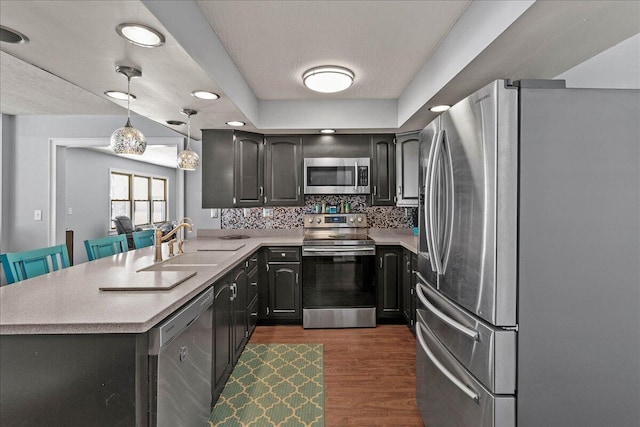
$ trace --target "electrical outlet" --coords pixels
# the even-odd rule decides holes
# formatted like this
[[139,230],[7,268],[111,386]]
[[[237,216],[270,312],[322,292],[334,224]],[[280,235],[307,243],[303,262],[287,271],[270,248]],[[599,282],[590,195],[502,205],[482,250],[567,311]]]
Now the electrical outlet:
[[263,208],[263,217],[273,217],[274,215],[274,209],[272,208]]
[[215,209],[210,209],[210,212],[211,218],[217,218],[219,216],[218,211],[219,213],[219,209],[217,209],[213,208]]
[[68,215],[72,215],[73,212],[72,207],[69,207],[68,210]]
[[37,221],[41,221],[42,219],[42,210],[34,210],[34,220]]
[[246,217],[250,216],[251,210],[250,208],[243,208],[243,213],[244,217]]

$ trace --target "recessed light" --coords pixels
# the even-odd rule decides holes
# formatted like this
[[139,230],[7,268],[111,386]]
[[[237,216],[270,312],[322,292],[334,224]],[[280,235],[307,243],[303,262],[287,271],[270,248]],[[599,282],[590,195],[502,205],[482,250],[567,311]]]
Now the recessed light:
[[24,35],[16,31],[6,27],[0,25],[0,41],[10,43],[16,44],[25,43],[30,40]]
[[448,110],[452,106],[448,105],[436,105],[438,106],[430,107],[429,109],[430,111],[435,112],[443,112]]
[[169,125],[176,126],[180,126],[185,125],[185,122],[177,120],[168,120],[165,122]]
[[220,98],[221,97],[217,94],[209,91],[203,90],[196,90],[191,93],[191,95],[197,98],[205,100],[215,100]]
[[307,70],[303,75],[303,82],[305,86],[314,91],[325,93],[335,93],[346,89],[352,85],[354,78],[354,73],[347,68],[335,66],[322,66]]
[[327,134],[332,134],[336,132],[334,129],[323,129],[319,131],[320,133]]
[[226,122],[227,125],[237,127],[244,126],[245,124],[244,122],[240,121],[230,121]]
[[138,46],[151,48],[163,45],[165,41],[165,37],[158,31],[150,27],[141,24],[131,23],[124,23],[117,26],[116,30],[118,34],[130,42]]
[[127,100],[128,95],[130,100],[135,100],[136,96],[132,94],[129,94],[129,96],[126,92],[116,91],[105,91],[104,94],[109,97],[114,99],[121,100]]

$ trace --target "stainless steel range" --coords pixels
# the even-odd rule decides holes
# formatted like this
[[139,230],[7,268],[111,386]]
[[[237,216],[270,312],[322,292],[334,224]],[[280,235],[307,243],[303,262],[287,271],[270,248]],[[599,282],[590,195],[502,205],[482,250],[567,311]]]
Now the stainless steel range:
[[376,327],[375,263],[375,242],[367,236],[368,226],[365,214],[306,214],[304,218],[303,263],[303,286],[302,291],[304,328],[331,328]]

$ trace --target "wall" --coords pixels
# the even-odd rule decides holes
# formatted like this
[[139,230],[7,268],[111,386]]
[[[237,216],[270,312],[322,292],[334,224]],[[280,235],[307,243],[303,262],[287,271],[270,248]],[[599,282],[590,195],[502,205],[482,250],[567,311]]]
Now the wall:
[[[217,229],[221,228],[220,220],[219,209],[213,210],[216,217],[212,218],[211,213],[212,209],[202,209],[202,165],[201,163],[201,167],[194,171],[185,172],[185,214],[193,220],[194,224],[194,234],[198,228],[209,229]],[[202,142],[191,140],[191,146],[192,150],[199,154],[202,160]]]
[[[164,167],[80,148],[68,148],[66,153],[65,182],[65,200],[64,207],[58,212],[66,212],[63,217],[64,229],[74,230],[74,260],[75,264],[88,261],[83,241],[87,239],[107,236],[109,229],[109,191],[110,169],[115,169],[127,172],[131,172],[168,178],[168,218],[176,219],[176,169]],[[68,214],[68,208],[72,208],[72,215]]]
[[331,205],[339,205],[342,200],[351,203],[351,213],[366,213],[370,228],[413,228],[414,218],[417,213],[417,208],[404,208],[367,205],[366,196],[305,196],[305,205],[301,207],[275,207],[273,217],[263,217],[263,208],[233,209],[222,209],[221,229],[264,229],[269,228],[280,229],[303,228],[303,214],[313,212],[316,204],[324,201]]
[[616,45],[556,77],[558,79],[565,79],[567,87],[580,88],[597,88],[640,89],[640,33]]
[[[49,193],[48,189],[49,175],[49,138],[108,138],[114,130],[122,126],[126,119],[122,116],[4,116],[3,118],[2,170],[3,184],[1,197],[3,210],[2,251],[14,252],[47,246],[49,217],[48,207]],[[133,115],[132,122],[148,137],[182,137],[178,133],[141,116]],[[42,221],[34,221],[34,213],[36,209],[42,210]],[[58,235],[59,244],[64,242],[64,235]]]

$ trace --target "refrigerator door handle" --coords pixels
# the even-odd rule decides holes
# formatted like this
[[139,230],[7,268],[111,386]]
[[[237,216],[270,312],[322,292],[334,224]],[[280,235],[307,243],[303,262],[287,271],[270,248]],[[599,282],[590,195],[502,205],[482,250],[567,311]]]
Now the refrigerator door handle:
[[431,361],[445,377],[446,377],[464,393],[470,398],[477,402],[479,401],[479,395],[457,378],[448,370],[445,367],[433,354],[428,347],[422,336],[422,326],[419,320],[416,324],[416,335],[420,345]]
[[431,304],[427,298],[422,290],[423,285],[419,281],[416,285],[416,292],[419,299],[426,307],[430,311],[444,322],[453,328],[475,341],[479,341],[479,332],[471,328],[465,326],[455,320],[451,318]]
[[435,243],[433,236],[432,226],[430,217],[431,205],[431,198],[430,193],[432,189],[431,177],[434,166],[434,154],[436,142],[438,140],[439,132],[435,132],[433,137],[429,152],[429,156],[427,162],[427,169],[426,169],[424,186],[425,190],[424,207],[425,230],[424,231],[425,238],[427,245],[427,249],[429,253],[429,259],[432,271],[437,272],[437,267],[435,263],[434,249]]
[[453,236],[453,227],[455,207],[453,162],[451,154],[451,148],[445,131],[443,131],[443,136],[442,141],[445,146],[445,157],[444,162],[446,165],[444,173],[446,175],[444,180],[445,184],[445,197],[447,202],[446,209],[447,213],[446,224],[444,231],[446,238],[443,249],[444,256],[442,260],[442,274],[445,274],[450,255]]
[[432,164],[430,172],[429,205],[429,230],[431,235],[433,251],[430,258],[433,259],[435,264],[435,271],[439,274],[443,274],[442,259],[438,245],[440,239],[437,233],[438,231],[436,225],[437,217],[436,208],[436,191],[435,186],[438,168],[436,167],[440,157],[442,144],[441,144],[444,131],[440,130],[436,135],[434,140],[435,144],[435,148],[433,153]]

